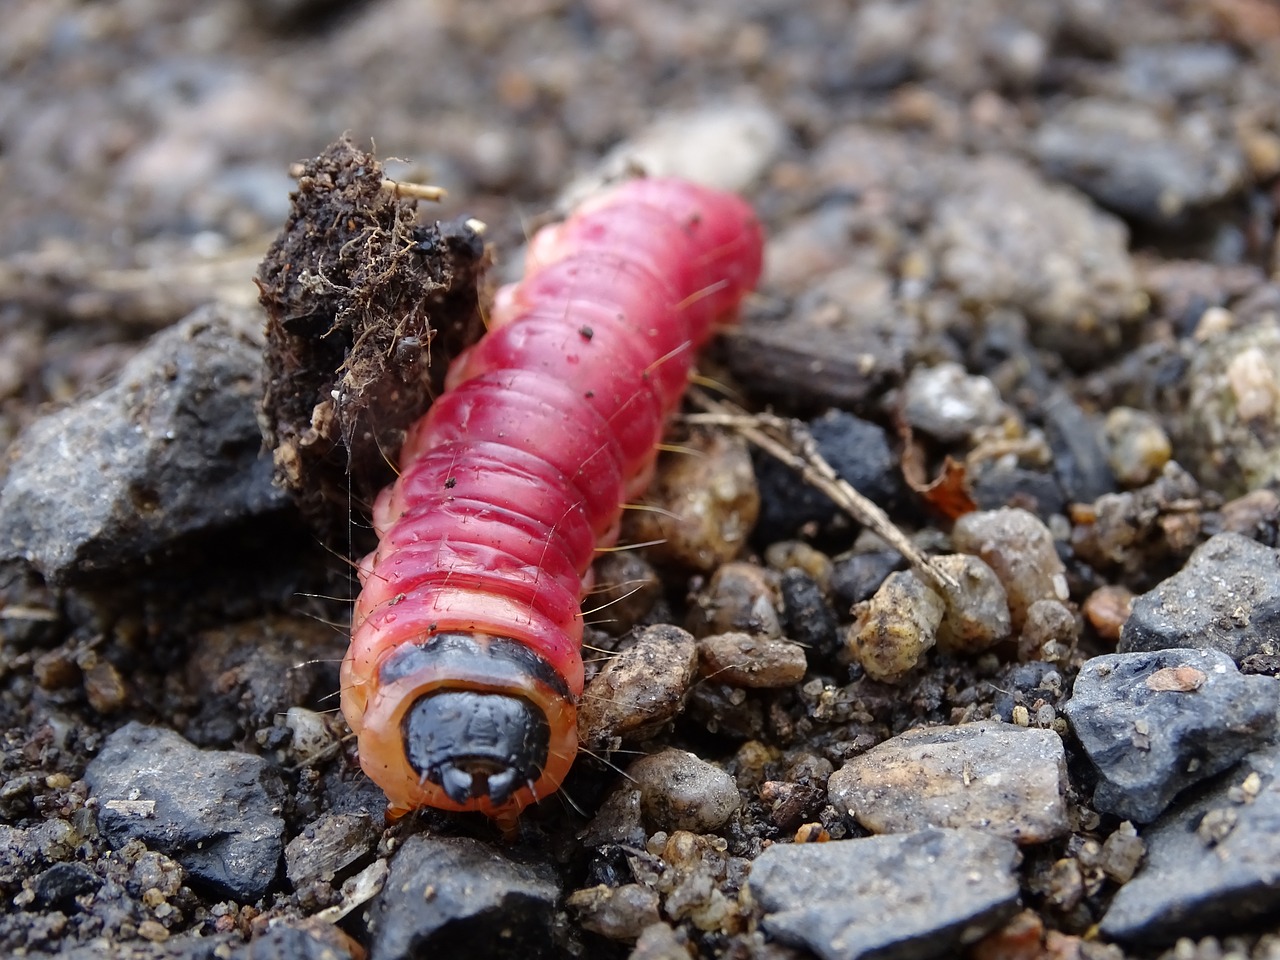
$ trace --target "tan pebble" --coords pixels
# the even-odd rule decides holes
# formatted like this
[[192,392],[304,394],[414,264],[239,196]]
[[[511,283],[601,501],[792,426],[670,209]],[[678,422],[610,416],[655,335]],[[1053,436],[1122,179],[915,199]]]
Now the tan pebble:
[[704,638],[698,644],[703,676],[731,686],[768,689],[786,687],[803,680],[807,666],[804,649],[797,644],[779,639],[752,636],[744,633],[727,633]]
[[919,664],[929,649],[935,644],[937,631],[946,611],[946,601],[909,572],[904,571],[890,574],[872,599],[854,607],[855,621],[848,633],[846,642],[851,656],[861,664],[871,678],[885,682],[897,682]]
[[744,547],[759,513],[759,496],[754,469],[745,442],[726,434],[696,433],[682,444],[689,452],[667,453],[661,458],[655,479],[644,499],[653,509],[628,510],[624,520],[624,542],[654,543],[648,552],[656,561],[674,563],[687,568],[708,572],[734,558]]

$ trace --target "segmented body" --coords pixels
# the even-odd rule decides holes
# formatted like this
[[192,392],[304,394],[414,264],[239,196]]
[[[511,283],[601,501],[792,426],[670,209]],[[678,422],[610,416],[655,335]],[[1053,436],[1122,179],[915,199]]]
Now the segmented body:
[[[530,243],[524,280],[497,293],[486,337],[452,363],[445,392],[409,432],[400,457],[400,478],[378,498],[373,515],[381,546],[360,565],[362,590],[354,611],[353,639],[342,669],[342,710],[359,739],[361,766],[386,791],[393,813],[424,806],[481,812],[506,820],[559,787],[576,753],[576,700],[583,688],[581,597],[591,588],[591,563],[597,549],[615,543],[623,504],[639,495],[650,480],[662,429],[682,397],[696,353],[718,322],[730,320],[761,271],[762,235],[752,210],[738,197],[670,178],[629,181],[585,205],[563,222],[540,230]],[[410,706],[439,691],[493,694],[529,706],[531,766],[509,761],[485,745],[509,736],[509,723],[474,707],[491,701],[456,699],[452,714],[435,702],[431,720],[410,720]]]

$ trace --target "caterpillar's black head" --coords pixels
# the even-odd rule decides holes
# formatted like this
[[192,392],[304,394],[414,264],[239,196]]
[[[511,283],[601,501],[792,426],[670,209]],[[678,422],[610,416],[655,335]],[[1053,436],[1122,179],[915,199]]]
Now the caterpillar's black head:
[[[394,753],[388,741],[388,759],[412,779],[407,792],[418,799],[402,806],[427,804],[447,809],[493,811],[518,810],[555,789],[564,776],[576,746],[576,711],[567,684],[541,655],[516,640],[469,632],[446,632],[396,649],[378,666],[378,683],[384,690],[404,689]],[[362,764],[368,761],[362,746]]]
[[402,725],[406,755],[415,772],[441,787],[450,799],[462,806],[486,797],[494,807],[504,805],[518,788],[537,782],[546,766],[550,744],[550,727],[544,714],[524,698],[485,691],[443,691],[424,695],[406,712]]

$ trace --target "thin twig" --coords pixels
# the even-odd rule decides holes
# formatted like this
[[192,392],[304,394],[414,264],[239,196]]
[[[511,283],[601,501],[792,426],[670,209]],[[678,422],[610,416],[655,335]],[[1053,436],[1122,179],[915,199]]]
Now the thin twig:
[[686,416],[686,422],[723,426],[734,429],[750,442],[799,473],[804,480],[827,496],[842,509],[877,534],[906,559],[914,569],[945,594],[953,595],[961,589],[955,579],[934,564],[931,559],[920,552],[884,511],[839,476],[818,450],[816,442],[806,428],[798,422],[763,413],[751,414],[729,401],[714,399],[695,387],[688,393],[692,403],[707,413]]

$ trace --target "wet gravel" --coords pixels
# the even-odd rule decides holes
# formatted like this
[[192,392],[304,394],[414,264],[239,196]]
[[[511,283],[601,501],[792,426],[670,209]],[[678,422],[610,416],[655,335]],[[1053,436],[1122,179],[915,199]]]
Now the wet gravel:
[[[396,0],[75,5],[18,0],[0,39],[0,741],[0,955],[88,958],[677,957],[1267,958],[1280,955],[1276,617],[1280,530],[1280,15],[1267,0],[1088,3],[923,0],[877,3],[505,3],[495,7]],[[518,269],[521,243],[541,217],[634,163],[743,191],[769,230],[766,279],[702,371],[748,406],[799,417],[842,478],[877,503],[958,582],[955,591],[910,571],[882,540],[729,430],[676,424],[648,512],[629,511],[629,538],[663,546],[602,559],[590,609],[582,755],[560,795],[528,812],[513,843],[483,821],[428,812],[387,825],[381,795],[362,777],[335,702],[352,580],[343,541],[325,547],[270,477],[258,427],[263,319],[251,278],[289,212],[290,168],[347,132],[399,179],[441,183],[451,196],[423,218],[483,220],[501,278]],[[951,457],[980,508],[956,519],[916,488]],[[351,497],[354,544],[367,506]]]

